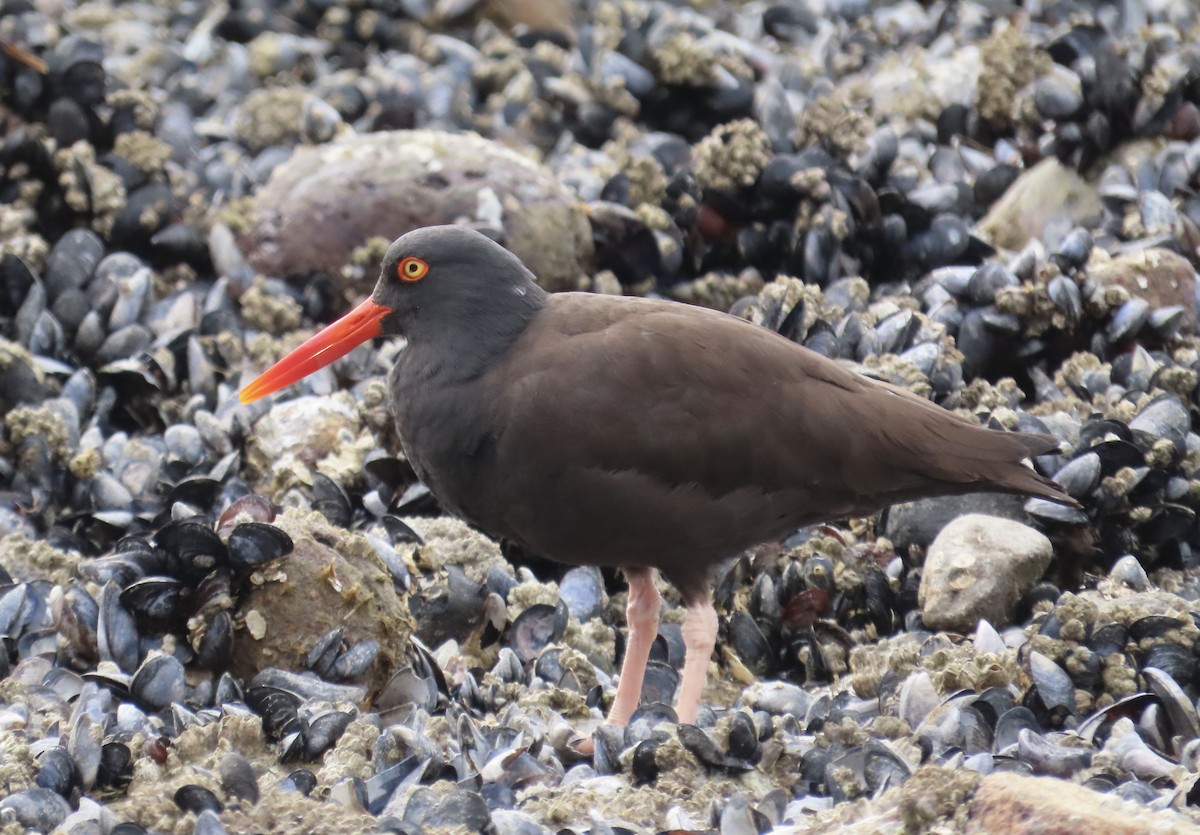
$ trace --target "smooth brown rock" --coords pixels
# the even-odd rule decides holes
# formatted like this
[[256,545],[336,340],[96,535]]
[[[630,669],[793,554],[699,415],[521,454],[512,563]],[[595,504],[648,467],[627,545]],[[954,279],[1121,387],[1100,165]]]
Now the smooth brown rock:
[[969,835],[994,835],[998,833],[1022,833],[1026,835],[1143,835],[1150,832],[1159,835],[1181,835],[1200,832],[1200,828],[1181,815],[1168,811],[1152,812],[1143,807],[1062,780],[998,772],[983,778],[970,803],[970,815],[965,831]]
[[374,693],[388,681],[406,647],[410,626],[407,610],[369,543],[362,536],[328,524],[319,513],[288,509],[273,523],[287,532],[294,542],[294,551],[279,562],[266,565],[256,572],[247,592],[239,598],[238,621],[245,626],[236,633],[232,672],[248,683],[263,668],[275,667],[298,672],[307,670],[307,655],[317,641],[332,629],[343,627],[343,640],[349,645],[371,638],[379,643],[380,653],[362,677],[355,681]]
[[337,276],[355,249],[374,236],[390,238],[419,227],[460,222],[504,229],[503,244],[520,257],[547,290],[575,288],[577,278],[586,272],[593,250],[591,231],[582,204],[545,169],[513,150],[474,134],[453,134],[425,129],[351,136],[326,145],[297,149],[291,159],[279,166],[253,200],[248,230],[237,241],[254,269],[275,276],[305,275],[321,269]]
[[504,28],[525,27],[536,32],[553,32],[573,37],[572,6],[567,0],[439,0],[433,11],[433,20],[447,24],[462,23],[473,18],[482,17],[492,21]]
[[954,832],[966,835],[1160,835],[1197,835],[1200,827],[1183,815],[1169,810],[1153,811],[1057,778],[997,772],[982,778],[967,769],[954,770],[923,766],[903,785],[878,797],[841,805],[771,831],[779,835],[897,835],[914,832]]
[[1196,304],[1196,271],[1188,260],[1175,252],[1162,248],[1152,248],[1146,250],[1116,257],[1108,261],[1094,262],[1088,266],[1088,275],[1100,285],[1118,285],[1148,302],[1153,307],[1182,306],[1186,313],[1181,331],[1185,333],[1194,332],[1197,317]]

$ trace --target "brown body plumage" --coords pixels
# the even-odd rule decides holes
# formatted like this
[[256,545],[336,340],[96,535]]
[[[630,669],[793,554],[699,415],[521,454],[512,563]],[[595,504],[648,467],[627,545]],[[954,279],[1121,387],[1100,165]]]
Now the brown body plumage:
[[1021,462],[1056,447],[1049,437],[988,430],[894,386],[869,380],[776,334],[733,317],[670,302],[568,293],[546,297],[545,305],[508,349],[469,385],[440,384],[427,370],[419,345],[406,350],[393,377],[398,427],[412,462],[449,510],[542,556],[573,564],[656,567],[691,600],[704,590],[709,567],[749,546],[784,536],[805,524],[871,513],[897,501],[977,490],[998,490],[1069,501],[1055,485]]

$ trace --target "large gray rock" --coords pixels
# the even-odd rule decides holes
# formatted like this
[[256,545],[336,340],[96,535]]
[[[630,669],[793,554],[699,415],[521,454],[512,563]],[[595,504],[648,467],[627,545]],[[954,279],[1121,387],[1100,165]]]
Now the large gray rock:
[[375,235],[391,240],[417,227],[462,222],[504,232],[500,242],[521,258],[547,290],[570,289],[586,270],[593,252],[590,225],[581,202],[541,166],[514,151],[474,134],[453,134],[426,129],[356,135],[324,145],[298,149],[288,161],[279,166],[253,200],[248,229],[238,241],[254,269],[275,276],[306,275],[318,269],[337,275],[355,249]]
[[977,514],[970,514],[958,518],[945,527],[930,546],[922,575],[918,598],[923,621],[929,628],[968,632],[982,619],[998,627],[1009,624],[1019,599],[1044,573],[1052,558],[1052,545],[1044,535],[1028,526],[1011,520]]

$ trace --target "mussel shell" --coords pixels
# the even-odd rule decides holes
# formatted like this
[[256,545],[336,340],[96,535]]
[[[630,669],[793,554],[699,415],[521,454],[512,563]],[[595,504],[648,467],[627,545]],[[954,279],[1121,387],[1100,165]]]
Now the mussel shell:
[[1174,617],[1163,615],[1147,615],[1134,621],[1129,627],[1130,637],[1138,643],[1148,638],[1163,637],[1173,630],[1177,630],[1185,626],[1184,622]]
[[193,835],[227,835],[227,831],[221,821],[217,812],[212,809],[205,809],[196,816],[196,822],[193,831]]
[[1054,476],[1055,480],[1070,496],[1081,500],[1087,497],[1099,486],[1101,478],[1101,463],[1099,455],[1093,451],[1089,451],[1073,459],[1061,468]]
[[419,545],[425,544],[424,539],[409,526],[397,517],[390,515],[385,515],[381,521],[390,538],[391,544],[395,546],[404,543],[415,543]]
[[152,576],[139,579],[129,584],[120,594],[120,602],[129,611],[149,625],[168,628],[183,623],[190,613],[189,603],[192,596],[192,590],[174,577]]
[[1018,757],[1032,767],[1035,772],[1066,778],[1090,766],[1093,752],[1088,748],[1066,745],[1054,742],[1036,731],[1022,728],[1018,733]]
[[[348,496],[341,486],[322,473],[317,472],[313,478],[313,495],[312,508],[318,511],[328,519],[331,524],[341,527],[348,527],[353,517],[353,509]],[[288,542],[290,552],[290,538]],[[231,542],[231,552],[233,547]]]
[[140,655],[137,627],[132,616],[122,605],[120,601],[121,590],[114,583],[110,582],[105,585],[98,602],[99,610],[97,626],[98,646],[99,655],[102,661],[112,661],[124,672],[131,673],[137,668]]
[[1188,410],[1175,395],[1166,395],[1157,398],[1144,407],[1128,425],[1135,441],[1146,448],[1160,439],[1170,440],[1180,455],[1185,451],[1187,434],[1191,429],[1191,420]]
[[1058,503],[1038,498],[1031,498],[1025,502],[1024,509],[1028,514],[1042,521],[1070,525],[1086,525],[1090,519],[1084,511]]
[[1035,714],[1029,708],[1022,706],[1017,706],[1000,715],[996,722],[994,738],[994,753],[1000,753],[1015,748],[1019,742],[1019,736],[1022,731],[1031,730],[1036,733],[1040,731],[1040,725]]
[[191,812],[198,815],[206,811],[220,813],[224,808],[218,797],[211,790],[195,784],[188,784],[179,788],[174,795],[174,802],[183,812]]
[[235,637],[232,619],[228,611],[222,610],[212,615],[197,648],[197,663],[207,669],[218,671],[226,669],[232,662]]
[[238,568],[254,568],[291,553],[294,546],[291,537],[281,529],[273,525],[259,522],[247,522],[238,525],[230,532],[228,540],[228,553],[231,563]]
[[1095,630],[1089,639],[1087,644],[1094,653],[1102,658],[1116,652],[1124,652],[1130,639],[1129,631],[1122,623],[1109,623]]
[[748,771],[754,769],[754,763],[731,755],[722,750],[714,737],[704,729],[694,725],[683,724],[677,727],[677,733],[680,743],[704,765],[713,769],[735,772]]
[[1200,719],[1198,719],[1194,700],[1188,696],[1170,674],[1153,666],[1146,666],[1141,672],[1146,681],[1148,689],[1158,697],[1165,710],[1171,724],[1171,734],[1181,736],[1186,739],[1194,739],[1200,735]]
[[352,681],[358,679],[374,662],[380,651],[380,644],[373,640],[364,640],[353,645],[339,655],[330,669],[327,677],[332,681]]
[[436,684],[431,677],[420,675],[410,667],[404,667],[393,675],[375,700],[375,708],[380,711],[393,711],[399,708],[418,708],[431,714],[436,708],[438,701],[438,692]]
[[345,731],[354,717],[350,712],[331,710],[321,714],[310,722],[301,722],[301,728],[305,757],[309,759],[316,759],[335,744]]
[[257,713],[263,717],[263,727],[269,738],[278,740],[291,733],[297,732],[300,726],[298,710],[302,702],[301,697],[277,687],[260,685],[251,687],[246,693],[246,703]]
[[1105,334],[1110,344],[1117,344],[1136,337],[1148,320],[1151,308],[1148,302],[1139,298],[1133,298],[1121,305],[1114,314],[1106,329]]
[[1177,643],[1163,642],[1154,645],[1147,650],[1141,664],[1142,668],[1156,668],[1168,676],[1181,687],[1192,688],[1197,682],[1197,674],[1195,658],[1190,649]]
[[604,595],[603,580],[598,569],[594,567],[575,567],[566,572],[559,584],[559,594],[571,615],[579,622],[583,623],[599,615],[604,604]]
[[[218,517],[217,526],[218,533],[227,536],[235,526],[235,520],[243,514],[250,517],[252,521],[263,523],[270,523],[275,517],[275,509],[273,504],[266,498],[257,494],[250,493],[233,501]],[[214,475],[210,475],[214,480],[221,481]]]
[[35,787],[9,794],[0,801],[0,812],[13,819],[14,823],[23,831],[49,832],[59,826],[71,812],[71,807],[66,799],[53,791],[42,787]]
[[41,754],[38,758],[38,771],[35,782],[37,786],[48,789],[65,798],[69,798],[73,786],[77,784],[79,780],[76,768],[70,755],[66,748],[60,746],[56,746]]
[[342,636],[345,628],[335,627],[317,640],[308,654],[306,661],[307,666],[319,675],[327,678],[329,671],[343,648]]
[[1030,674],[1034,681],[1037,696],[1041,704],[1051,711],[1063,710],[1073,714],[1076,704],[1075,686],[1068,674],[1055,661],[1033,650],[1029,655]]
[[889,748],[881,743],[872,741],[865,752],[863,766],[863,776],[866,787],[874,794],[903,784],[911,774],[911,768],[904,760]]
[[238,703],[244,703],[246,698],[240,682],[226,672],[221,674],[217,682],[214,693],[213,701],[214,705],[223,706]]
[[661,745],[661,741],[654,739],[645,739],[637,744],[634,749],[631,761],[630,770],[634,785],[643,785],[653,782],[659,774],[659,769],[655,755],[657,748]]
[[756,763],[761,755],[761,749],[758,730],[749,714],[742,712],[733,713],[729,727],[728,740],[729,755],[738,759]]
[[738,609],[730,618],[728,628],[730,645],[744,664],[758,676],[766,676],[774,669],[776,662],[771,646],[762,630],[750,615]]
[[116,789],[122,789],[132,781],[134,773],[133,755],[128,745],[117,741],[109,741],[102,744],[99,766],[96,778],[96,785],[101,788]]
[[306,768],[302,768],[293,771],[281,782],[281,786],[285,783],[291,788],[303,795],[307,796],[316,788],[317,782],[315,774],[310,770]]
[[134,675],[130,684],[131,695],[141,703],[154,710],[160,709],[183,700],[186,690],[183,664],[172,655],[155,655],[147,658]]
[[168,554],[168,572],[186,582],[198,582],[215,568],[226,563],[229,557],[228,550],[216,532],[206,525],[191,521],[183,520],[168,523],[155,534],[155,543]]
[[642,691],[642,698],[644,702],[669,704],[673,703],[676,691],[680,682],[680,675],[674,668],[662,662],[656,661],[648,661]]
[[173,486],[167,496],[168,505],[182,503],[201,510],[206,510],[214,504],[222,488],[221,482],[210,478],[197,476],[183,479]]
[[1077,284],[1071,279],[1065,276],[1060,275],[1052,278],[1047,287],[1050,299],[1069,324],[1073,326],[1080,321],[1083,315],[1083,300]]
[[507,643],[516,653],[522,662],[532,661],[550,644],[557,642],[562,636],[568,623],[569,615],[566,605],[560,600],[557,606],[551,606],[547,604],[536,604],[528,608],[517,617],[508,628]]
[[1145,466],[1145,455],[1133,444],[1127,440],[1113,439],[1094,444],[1090,449],[1100,457],[1102,475],[1107,477],[1126,467],[1135,468]]

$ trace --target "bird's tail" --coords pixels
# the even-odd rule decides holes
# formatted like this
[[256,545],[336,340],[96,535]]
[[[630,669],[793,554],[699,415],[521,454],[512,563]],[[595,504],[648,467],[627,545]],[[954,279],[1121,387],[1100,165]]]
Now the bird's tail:
[[[1077,509],[1081,508],[1080,503],[1068,494],[1054,481],[1036,472],[1031,466],[1008,466],[997,474],[994,483],[1003,490],[1025,495],[1034,496]],[[1059,442],[1051,436],[1015,432],[1006,434],[1024,444],[1030,458],[1053,452],[1059,450]]]

